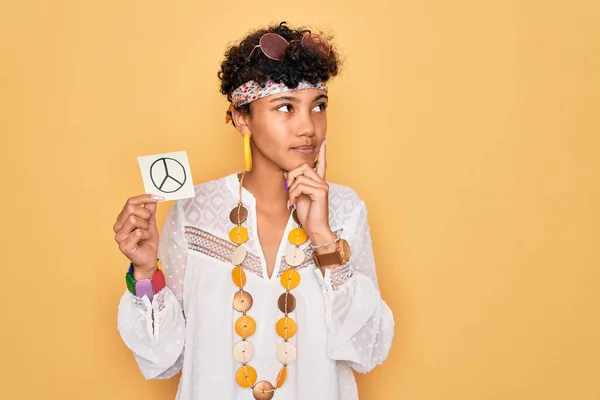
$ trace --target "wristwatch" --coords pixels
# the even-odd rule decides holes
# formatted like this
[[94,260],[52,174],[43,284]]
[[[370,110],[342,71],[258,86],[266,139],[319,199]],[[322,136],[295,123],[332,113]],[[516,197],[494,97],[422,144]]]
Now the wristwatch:
[[318,268],[327,267],[333,265],[342,265],[348,263],[350,259],[351,255],[351,251],[350,247],[348,243],[345,239],[341,239],[336,243],[336,247],[333,252],[322,254],[318,254],[317,251],[313,252],[313,259],[315,263]]

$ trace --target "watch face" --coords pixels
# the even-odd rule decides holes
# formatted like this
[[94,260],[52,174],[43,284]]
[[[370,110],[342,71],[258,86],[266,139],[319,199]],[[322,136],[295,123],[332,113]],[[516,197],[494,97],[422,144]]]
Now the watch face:
[[351,249],[348,243],[345,239],[341,239],[340,242],[340,247],[343,253],[347,260],[348,261],[350,260],[351,256]]

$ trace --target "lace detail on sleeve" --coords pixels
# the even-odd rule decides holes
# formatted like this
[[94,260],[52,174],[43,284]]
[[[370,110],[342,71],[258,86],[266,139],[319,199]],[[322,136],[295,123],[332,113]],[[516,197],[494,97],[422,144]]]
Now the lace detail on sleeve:
[[135,308],[144,314],[147,314],[148,312],[151,308],[151,304],[148,298],[141,298],[134,295],[131,292],[127,291],[128,297],[130,297],[133,302]]
[[[185,226],[185,238],[187,243],[187,247],[191,250],[197,251],[224,262],[229,263],[231,255],[237,246],[233,243],[196,227],[192,226]],[[263,275],[259,257],[253,254],[248,252],[241,266],[247,271],[255,274],[262,278]]]
[[152,304],[147,297],[142,298],[141,305],[145,306],[143,313],[138,300],[131,301],[136,298],[128,291],[122,296],[118,310],[117,327],[121,337],[128,348],[132,351],[142,373],[146,379],[161,379],[169,377],[181,369],[183,357],[183,351],[185,340],[185,322],[180,304],[168,286],[155,295]]
[[155,295],[153,301],[153,306],[159,313],[164,310],[165,306],[165,288],[163,288],[160,292]]
[[[316,268],[313,258],[313,254],[314,248],[313,244],[309,241],[301,247],[304,253],[305,257],[305,261],[300,265],[296,267],[291,267],[286,261],[284,255],[281,259],[281,265],[280,269],[278,273],[278,278],[287,270],[291,268],[298,270],[307,267],[312,266],[310,267]],[[337,236],[341,235],[343,229],[339,229],[334,231]],[[318,272],[321,273],[320,270],[317,269]]]
[[329,275],[330,283],[333,290],[337,290],[349,279],[353,276],[353,265],[349,262],[336,268],[332,269]]

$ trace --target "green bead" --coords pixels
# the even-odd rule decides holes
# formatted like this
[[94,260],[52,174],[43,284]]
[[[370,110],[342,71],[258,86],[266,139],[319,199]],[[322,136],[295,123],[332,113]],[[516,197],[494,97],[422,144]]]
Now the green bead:
[[129,291],[134,295],[136,294],[135,287],[135,280],[131,274],[127,273],[126,274],[126,284]]

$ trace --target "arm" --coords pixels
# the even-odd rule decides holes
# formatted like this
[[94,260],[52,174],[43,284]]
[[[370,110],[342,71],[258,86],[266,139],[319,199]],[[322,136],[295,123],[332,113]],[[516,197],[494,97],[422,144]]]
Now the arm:
[[187,252],[183,230],[181,206],[177,201],[167,215],[160,237],[158,252],[167,282],[167,286],[155,296],[152,302],[146,297],[138,298],[126,290],[121,299],[118,310],[118,329],[125,344],[132,351],[142,373],[146,379],[165,379],[171,377],[181,370],[183,363],[183,352],[185,340],[185,321],[182,304],[184,271],[187,260]]
[[332,269],[326,269],[324,277],[318,269],[314,271],[323,279],[322,292],[325,302],[325,315],[328,332],[327,354],[331,359],[347,361],[355,371],[364,373],[368,372],[387,358],[394,333],[394,321],[392,312],[380,295],[377,278],[365,203],[360,198],[344,222],[344,229],[342,235],[350,245],[353,253],[349,263]]

